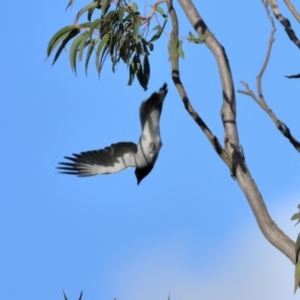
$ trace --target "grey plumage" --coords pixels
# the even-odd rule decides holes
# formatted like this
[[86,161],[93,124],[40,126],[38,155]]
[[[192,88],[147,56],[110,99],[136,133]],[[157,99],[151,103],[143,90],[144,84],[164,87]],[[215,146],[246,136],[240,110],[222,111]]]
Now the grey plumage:
[[126,168],[132,167],[136,167],[135,173],[138,184],[150,173],[157,159],[162,144],[161,140],[159,123],[164,100],[168,91],[166,82],[158,92],[154,92],[147,100],[142,102],[139,110],[142,132],[138,144],[131,142],[123,142],[117,143],[103,149],[84,152],[77,154],[73,154],[73,157],[64,157],[72,162],[61,162],[58,168],[65,174],[70,174],[82,177],[91,176],[99,174],[109,174],[118,172]]

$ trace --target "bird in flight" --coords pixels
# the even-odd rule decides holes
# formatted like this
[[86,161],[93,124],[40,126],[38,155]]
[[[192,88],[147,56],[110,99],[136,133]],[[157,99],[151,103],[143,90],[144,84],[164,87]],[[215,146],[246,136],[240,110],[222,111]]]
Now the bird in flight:
[[69,162],[61,162],[58,169],[62,170],[61,173],[75,175],[82,177],[91,176],[99,174],[108,174],[115,173],[130,167],[135,167],[135,174],[138,184],[150,173],[157,159],[160,150],[162,146],[159,123],[164,100],[168,91],[166,82],[165,82],[158,92],[154,92],[148,99],[142,102],[139,110],[142,132],[138,144],[131,142],[119,142],[103,149],[83,152],[79,154],[75,154],[71,157],[65,157]]

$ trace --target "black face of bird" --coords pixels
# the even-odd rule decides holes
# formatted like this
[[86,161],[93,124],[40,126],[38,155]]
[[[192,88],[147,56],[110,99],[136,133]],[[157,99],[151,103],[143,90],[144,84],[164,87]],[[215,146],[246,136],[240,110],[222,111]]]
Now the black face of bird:
[[143,178],[145,178],[151,171],[153,167],[153,165],[150,166],[149,166],[142,168],[136,168],[135,171],[135,175],[137,179],[137,184],[139,185]]

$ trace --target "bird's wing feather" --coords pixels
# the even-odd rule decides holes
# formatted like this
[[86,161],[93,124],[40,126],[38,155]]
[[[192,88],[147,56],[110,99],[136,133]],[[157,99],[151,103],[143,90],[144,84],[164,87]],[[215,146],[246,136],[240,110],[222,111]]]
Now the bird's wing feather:
[[75,175],[80,176],[91,176],[99,174],[106,174],[118,172],[126,168],[136,166],[136,162],[137,144],[130,142],[120,142],[112,145],[103,149],[84,152],[82,152],[79,154],[73,154],[73,157],[64,157],[73,162],[61,162],[60,165],[63,165],[57,168],[64,171],[60,173]]
[[141,103],[140,110],[140,118],[142,129],[143,129],[148,117],[154,109],[158,109],[161,112],[162,108],[163,101],[168,92],[167,85],[165,82],[164,85],[160,88],[161,89],[157,92],[152,93],[150,97],[146,100]]

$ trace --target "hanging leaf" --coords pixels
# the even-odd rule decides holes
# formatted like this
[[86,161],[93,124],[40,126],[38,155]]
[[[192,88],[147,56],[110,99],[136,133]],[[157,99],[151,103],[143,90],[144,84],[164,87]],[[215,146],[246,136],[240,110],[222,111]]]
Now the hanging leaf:
[[78,24],[77,23],[79,19],[85,12],[90,10],[93,9],[94,9],[99,6],[98,2],[95,2],[91,3],[82,8],[77,14],[77,15],[74,21],[74,24]]
[[294,290],[294,294],[295,294],[297,290],[300,286],[300,261],[298,261],[295,267],[295,279]]
[[72,6],[75,1],[76,0],[70,0],[65,10],[66,10],[70,7],[72,7]]
[[134,79],[135,74],[135,70],[134,61],[133,58],[130,64],[129,71],[129,76],[128,85],[131,85]]
[[78,61],[79,63],[82,59],[83,51],[85,47],[89,45],[90,41],[89,39],[88,41],[89,37],[89,32],[86,32],[82,35],[84,36],[79,46],[78,53]]
[[87,18],[90,22],[92,18],[92,16],[93,14],[96,9],[101,9],[101,0],[95,0],[93,1],[98,3],[98,6],[89,10],[88,11]]
[[[148,23],[142,22],[139,16],[138,7],[136,3],[132,2],[128,4],[126,1],[96,0],[92,1],[79,10],[75,17],[73,26],[66,26],[53,35],[47,47],[47,58],[56,50],[53,62],[54,64],[67,44],[72,40],[69,55],[70,66],[76,75],[77,69],[77,62],[81,61],[85,53],[85,73],[87,74],[91,56],[95,50],[95,63],[97,71],[99,75],[106,60],[109,54],[113,73],[115,72],[120,61],[123,61],[127,66],[129,70],[129,79],[128,84],[131,85],[136,75],[141,86],[146,90],[150,76],[150,68],[149,57],[150,53],[154,48],[153,42],[159,39],[166,25],[167,19],[167,15],[160,6],[155,6],[156,16],[160,15],[164,18],[162,26],[159,25],[154,28],[154,34],[150,40],[145,39],[148,33]],[[175,49],[181,57],[184,57],[181,40]],[[87,15],[88,23],[77,24],[83,15]],[[92,21],[92,17],[96,15],[94,13],[97,9],[101,10],[100,16]],[[67,8],[73,5],[74,0],[69,0]],[[172,42],[172,47],[169,47],[169,52],[174,51]],[[110,3],[114,3],[113,9]]]
[[69,54],[69,56],[70,64],[72,69],[75,73],[76,75],[76,60],[79,46],[81,42],[84,38],[84,36],[83,34],[79,36],[73,41]]
[[165,26],[167,22],[167,20],[165,20],[162,27],[159,25],[158,25],[155,27],[157,31],[152,37],[149,41],[149,42],[153,42],[159,39],[161,35],[164,30]]
[[132,17],[131,22],[132,20],[133,34],[134,38],[136,43],[138,43],[139,37],[139,23],[138,14],[132,14],[131,17]]
[[125,12],[124,7],[120,6],[119,10],[118,11],[118,15],[120,23],[121,22],[123,21],[124,13]]
[[143,86],[146,91],[147,89],[147,88],[150,76],[150,66],[149,62],[148,55],[145,55],[144,58],[143,65],[144,71],[144,75]]
[[298,258],[300,250],[300,234],[299,232],[295,246],[295,257],[296,263],[298,262]]
[[298,221],[295,225],[295,226],[300,223],[300,205],[297,206],[299,210],[299,212],[294,214],[291,219],[292,220],[298,220]]
[[189,42],[197,44],[201,44],[205,42],[205,39],[210,35],[207,33],[203,34],[199,36],[198,37],[193,34],[190,32],[189,31],[189,35],[187,39]]
[[102,0],[101,3],[102,1],[102,6],[101,17],[103,18],[105,15],[110,5],[110,1],[112,0]]
[[68,299],[64,291],[63,290],[64,300],[68,300]]
[[131,13],[135,13],[138,12],[138,5],[136,3],[132,2],[127,5],[127,6],[129,9]]
[[97,40],[92,40],[90,44],[89,45],[86,56],[85,68],[85,72],[87,76],[88,69],[88,66],[91,55],[94,49],[94,47],[97,42]]
[[90,39],[94,33],[94,32],[98,26],[99,33],[100,31],[100,24],[101,20],[99,19],[95,20],[95,21],[91,23],[89,34]]
[[158,4],[155,8],[156,11],[163,16],[163,19],[164,17],[166,21],[167,17],[167,16],[163,10]]
[[74,30],[73,28],[71,32],[69,32],[69,33],[63,41],[62,39],[62,42],[57,51],[54,57],[52,65],[54,65],[54,64],[58,58],[61,52],[65,47],[69,40],[70,40],[78,34],[81,31],[76,28]]
[[74,28],[74,26],[66,26],[57,32],[51,39],[48,44],[47,51],[47,56],[49,57],[59,42],[63,40]]
[[97,48],[96,53],[96,67],[99,74],[100,74],[101,65],[100,62],[100,55],[102,50],[105,45],[107,50],[108,49],[107,42],[109,41],[110,35],[111,34],[106,34],[102,40],[100,42]]

